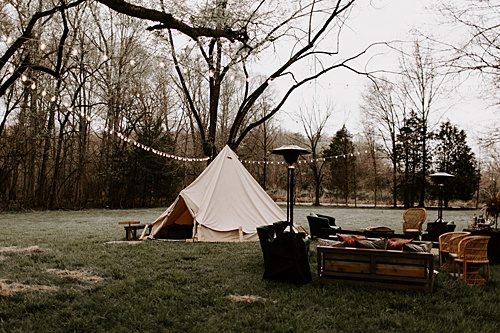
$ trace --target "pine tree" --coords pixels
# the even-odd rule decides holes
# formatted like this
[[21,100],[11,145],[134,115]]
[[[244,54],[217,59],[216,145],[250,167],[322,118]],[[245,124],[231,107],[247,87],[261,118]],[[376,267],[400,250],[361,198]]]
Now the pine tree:
[[344,125],[333,137],[328,149],[324,150],[324,157],[332,157],[330,163],[330,186],[334,193],[344,199],[347,206],[348,202],[349,196],[354,190],[355,184],[355,160],[354,147],[351,134],[348,131]]
[[456,176],[450,180],[446,186],[444,198],[444,204],[447,208],[449,200],[454,199],[466,201],[472,199],[479,182],[480,176],[477,165],[477,161],[474,154],[466,141],[467,137],[464,131],[459,129],[448,121],[440,125],[440,129],[435,136],[435,140],[437,143],[435,150],[435,159],[434,164],[437,171],[444,171]]

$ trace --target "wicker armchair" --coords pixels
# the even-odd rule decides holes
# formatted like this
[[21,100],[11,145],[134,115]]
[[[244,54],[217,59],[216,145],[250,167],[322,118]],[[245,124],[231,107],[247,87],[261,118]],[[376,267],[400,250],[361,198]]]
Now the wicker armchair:
[[465,235],[470,235],[470,233],[468,232],[448,232],[439,236],[439,263],[441,268],[446,269],[449,267],[449,262],[448,258],[449,254],[449,243],[451,239],[452,238],[456,236]]
[[404,211],[403,216],[403,233],[407,234],[411,234],[420,235],[422,231],[422,224],[426,221],[427,217],[427,212],[425,208],[409,208]]
[[[458,256],[455,258],[454,263],[457,269],[458,278],[462,280],[469,285],[485,283],[490,277],[490,273],[489,260],[487,254],[487,248],[490,237],[488,236],[469,236],[464,238],[459,242],[458,249]],[[486,279],[480,273],[481,268],[485,268],[486,272]]]
[[456,235],[450,238],[448,246],[448,264],[449,262],[448,268],[453,275],[455,276],[457,272],[455,264],[455,260],[458,256],[458,246],[461,240],[462,240],[466,237],[470,236],[470,234],[459,234],[461,235]]

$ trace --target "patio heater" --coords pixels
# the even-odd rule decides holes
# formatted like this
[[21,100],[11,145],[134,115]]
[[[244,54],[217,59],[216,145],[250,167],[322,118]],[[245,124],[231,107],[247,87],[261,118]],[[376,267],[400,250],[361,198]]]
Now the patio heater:
[[434,222],[444,222],[442,217],[443,209],[443,189],[445,185],[448,181],[451,178],[455,177],[455,176],[445,172],[437,172],[430,175],[430,176],[433,180],[435,184],[437,184],[439,190],[438,207],[438,217],[436,221]]
[[294,164],[297,162],[299,155],[310,154],[308,150],[295,145],[287,145],[274,149],[271,153],[277,155],[282,155],[288,165],[287,176],[287,221],[290,225],[290,229],[291,233],[293,229],[293,213],[294,197],[295,177],[294,179],[295,168]]

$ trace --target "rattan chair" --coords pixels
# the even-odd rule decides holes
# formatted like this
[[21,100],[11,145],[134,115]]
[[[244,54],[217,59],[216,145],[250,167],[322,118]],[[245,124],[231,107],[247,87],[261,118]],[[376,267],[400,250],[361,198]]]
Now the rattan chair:
[[438,240],[439,244],[439,263],[441,268],[444,269],[448,269],[449,267],[449,263],[448,259],[449,253],[449,245],[450,239],[456,236],[463,235],[468,235],[471,233],[467,232],[448,232],[439,236]]
[[[484,284],[490,277],[490,272],[489,261],[487,253],[487,248],[490,237],[488,236],[469,236],[464,238],[459,242],[458,249],[458,256],[455,258],[454,263],[457,270],[458,278],[470,285],[479,284]],[[485,278],[480,274],[481,268],[485,268],[486,278]]]
[[403,233],[408,234],[413,234],[417,236],[421,234],[423,225],[427,218],[427,212],[425,208],[420,207],[418,208],[409,208],[404,211],[403,216]]
[[470,236],[469,232],[468,234],[461,234],[451,237],[448,243],[448,263],[447,267],[450,272],[451,272],[454,277],[457,273],[457,269],[455,265],[455,259],[458,258],[458,246],[461,240],[462,240],[466,237]]

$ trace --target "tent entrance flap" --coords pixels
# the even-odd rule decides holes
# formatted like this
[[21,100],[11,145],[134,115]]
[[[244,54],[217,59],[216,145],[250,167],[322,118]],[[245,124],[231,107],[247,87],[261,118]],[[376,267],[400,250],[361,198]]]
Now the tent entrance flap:
[[192,226],[193,224],[193,217],[190,212],[182,196],[180,196],[178,201],[168,218],[167,223],[167,225],[175,224],[180,225],[188,225]]
[[186,205],[182,197],[180,196],[167,218],[167,219],[161,228],[160,228],[155,235],[156,238],[163,239],[189,239],[193,237],[193,218]]

